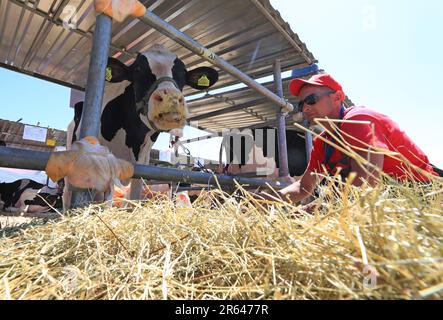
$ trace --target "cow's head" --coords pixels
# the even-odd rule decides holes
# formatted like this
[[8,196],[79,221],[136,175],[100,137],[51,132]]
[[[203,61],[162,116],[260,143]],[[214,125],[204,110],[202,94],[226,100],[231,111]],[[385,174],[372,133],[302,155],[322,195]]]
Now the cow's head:
[[216,70],[208,67],[202,67],[187,71],[183,62],[174,54],[169,51],[161,45],[156,45],[144,54],[139,54],[133,65],[127,66],[118,60],[113,58],[108,58],[108,65],[106,71],[106,80],[110,82],[120,82],[125,80],[130,81],[133,85],[135,97],[136,108],[138,113],[148,117],[149,121],[154,124],[157,129],[164,130],[169,130],[177,128],[182,128],[185,124],[188,112],[182,91],[184,86],[187,85],[199,90],[206,90],[217,82],[218,78],[218,74]]

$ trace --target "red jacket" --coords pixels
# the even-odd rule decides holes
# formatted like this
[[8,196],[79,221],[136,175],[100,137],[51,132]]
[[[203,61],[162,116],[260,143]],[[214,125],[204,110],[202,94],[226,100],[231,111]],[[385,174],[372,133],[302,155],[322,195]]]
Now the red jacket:
[[[361,148],[366,150],[370,147],[380,148],[399,153],[395,156],[385,155],[384,158],[383,172],[394,178],[401,180],[430,181],[428,178],[413,167],[413,165],[434,175],[437,176],[423,151],[419,148],[395,122],[387,116],[365,107],[353,107],[346,110],[344,115],[343,120],[365,121],[371,124],[351,123],[345,123],[338,124],[340,129],[338,132],[342,135],[344,142],[353,148]],[[329,160],[325,162],[325,143],[317,137],[313,140],[313,148],[308,166],[308,170],[315,172],[323,172],[322,166],[323,164],[331,175],[335,174],[338,167],[341,167],[343,172],[349,170],[350,163],[349,159],[341,152],[334,148]],[[320,135],[330,140],[332,139],[324,132]]]

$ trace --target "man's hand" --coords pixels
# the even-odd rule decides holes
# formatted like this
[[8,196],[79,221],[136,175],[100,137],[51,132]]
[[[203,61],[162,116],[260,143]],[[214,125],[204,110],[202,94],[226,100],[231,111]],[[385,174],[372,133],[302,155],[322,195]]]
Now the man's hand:
[[280,202],[284,201],[290,203],[296,204],[302,200],[308,197],[312,194],[317,183],[317,179],[316,176],[307,170],[303,175],[300,180],[296,181],[292,177],[288,177],[282,178],[287,181],[292,183],[288,186],[283,189],[276,192],[271,190],[261,191],[258,195],[260,198],[271,201],[276,201]]
[[294,178],[289,175],[288,176],[280,177],[276,179],[276,180],[282,184],[285,184],[289,185],[294,183],[297,181]]
[[283,195],[279,192],[281,191],[267,190],[261,190],[257,195],[259,198],[264,200],[281,202],[285,201]]
[[[285,201],[290,202],[289,198],[282,193],[280,191],[267,189],[263,190],[257,189],[258,193],[255,194],[260,198],[263,198],[264,200],[273,201]],[[280,184],[289,186],[290,185],[296,182],[296,180],[292,177],[288,175],[284,177],[280,177],[273,179],[275,182],[279,182]]]
[[317,205],[316,201],[313,201],[309,203],[300,207],[300,211],[301,210],[310,214],[313,214],[317,206]]
[[317,179],[316,176],[307,170],[303,175],[300,180],[294,182],[287,187],[279,191],[282,197],[282,198],[295,204],[308,197],[312,194],[317,183]]

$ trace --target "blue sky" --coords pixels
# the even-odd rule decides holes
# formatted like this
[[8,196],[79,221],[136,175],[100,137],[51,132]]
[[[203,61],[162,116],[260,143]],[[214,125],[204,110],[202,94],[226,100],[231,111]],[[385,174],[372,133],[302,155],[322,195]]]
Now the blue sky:
[[302,1],[286,0],[271,0],[272,5],[277,9],[319,61],[319,66],[333,75],[342,85],[345,91],[354,103],[372,108],[386,114],[394,119],[429,157],[433,163],[443,167],[443,132],[440,128],[443,117],[443,100],[440,96],[442,91],[443,79],[443,43],[440,38],[443,27],[443,2],[435,0],[415,1],[383,0],[337,0],[333,1],[319,0]]
[[[443,102],[441,95],[443,68],[443,44],[440,39],[443,28],[443,2],[435,0],[418,1],[380,0],[337,0],[333,1],[321,0],[300,1],[292,0],[271,0],[272,5],[278,10],[319,61],[319,66],[332,74],[343,86],[345,91],[354,103],[372,108],[391,116],[428,155],[432,162],[443,168],[443,130],[439,129],[443,116]],[[0,68],[0,118],[14,121],[23,118],[22,122],[64,129],[72,118],[73,113],[69,106],[69,89],[37,79]],[[218,151],[215,143],[210,144],[206,141],[189,145],[191,152],[196,155],[216,159]],[[166,148],[167,136],[163,136],[156,145],[160,149]],[[196,131],[188,129],[185,133],[192,136],[197,135]]]

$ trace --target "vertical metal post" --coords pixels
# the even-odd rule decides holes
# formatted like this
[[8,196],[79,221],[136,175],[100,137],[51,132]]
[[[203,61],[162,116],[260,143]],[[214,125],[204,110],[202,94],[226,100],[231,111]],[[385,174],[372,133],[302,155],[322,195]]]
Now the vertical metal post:
[[[307,157],[306,156],[307,161],[309,161],[311,152],[313,147],[313,138],[311,133],[307,132],[305,132],[306,149],[306,153]],[[304,120],[303,122],[303,126],[306,128],[309,128],[309,122],[308,120]]]
[[[80,139],[89,136],[93,136],[98,137],[100,126],[100,118],[105,82],[105,71],[108,57],[111,38],[112,24],[112,19],[104,14],[99,14],[96,18],[95,29],[93,39],[93,44],[90,59],[84,106],[81,120]],[[84,191],[77,191],[73,192],[71,203],[72,207],[78,207],[86,205],[92,201],[92,194],[86,190]]]
[[[286,126],[285,121],[287,114],[282,108],[277,113],[278,125],[277,136],[278,140],[279,160],[279,177],[285,177],[289,175],[288,162],[287,146],[286,133]],[[277,58],[274,62],[274,83],[275,91],[278,96],[283,99],[283,88],[281,74],[281,62]]]

